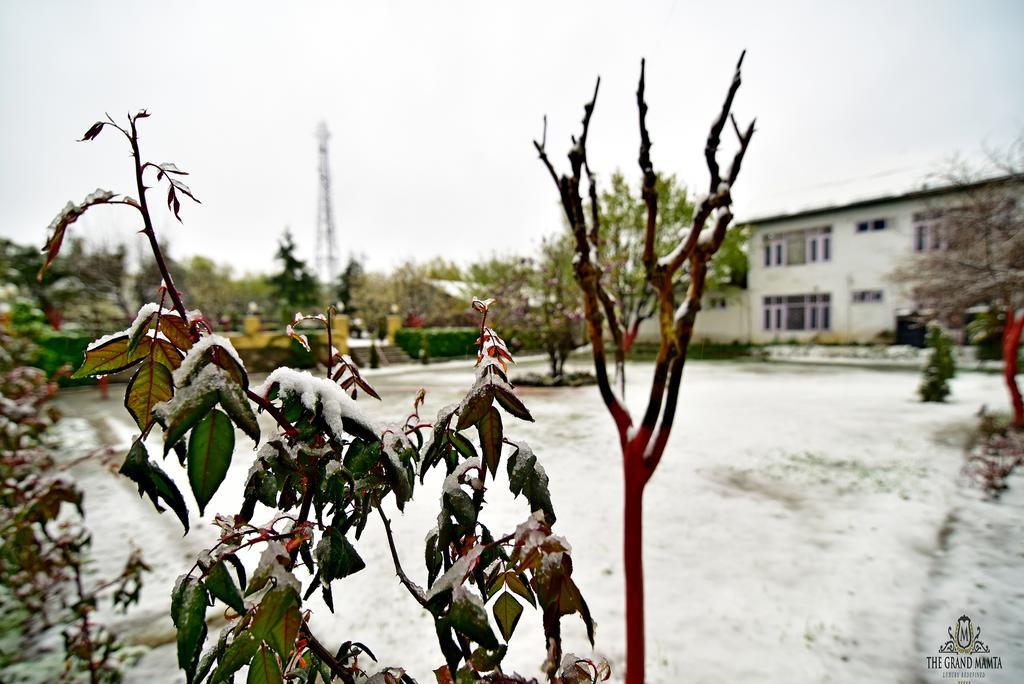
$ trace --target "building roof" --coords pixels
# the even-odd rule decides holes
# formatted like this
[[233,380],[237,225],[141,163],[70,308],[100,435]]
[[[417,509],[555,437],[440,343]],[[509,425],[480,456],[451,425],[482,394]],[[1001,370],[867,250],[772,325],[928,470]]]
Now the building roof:
[[932,187],[925,186],[919,189],[907,192],[884,195],[842,204],[826,205],[793,212],[774,214],[740,222],[738,225],[762,226],[779,222],[812,217],[839,211],[877,206],[911,200],[925,199],[962,192],[990,185],[1014,182],[1024,182],[1024,174],[1011,174],[993,177],[970,183]]

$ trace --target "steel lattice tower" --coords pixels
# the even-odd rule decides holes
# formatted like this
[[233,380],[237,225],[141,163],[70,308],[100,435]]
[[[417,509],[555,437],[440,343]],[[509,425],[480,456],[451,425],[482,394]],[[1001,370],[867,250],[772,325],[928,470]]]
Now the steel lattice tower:
[[336,236],[331,201],[329,164],[328,159],[328,140],[330,136],[326,123],[321,121],[317,129],[317,135],[319,147],[319,162],[320,194],[318,204],[318,211],[315,262],[318,275],[323,283],[333,283],[338,271]]

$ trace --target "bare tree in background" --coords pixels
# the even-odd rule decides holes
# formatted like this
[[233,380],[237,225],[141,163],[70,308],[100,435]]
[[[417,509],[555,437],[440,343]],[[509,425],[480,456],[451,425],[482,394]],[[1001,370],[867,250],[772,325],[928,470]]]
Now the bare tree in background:
[[[709,262],[721,246],[732,219],[732,190],[754,130],[754,122],[742,131],[730,111],[740,83],[741,56],[721,110],[711,126],[704,154],[710,176],[707,195],[698,199],[691,224],[671,250],[658,255],[658,210],[657,177],[650,157],[651,141],[646,125],[645,70],[642,60],[637,97],[641,143],[638,161],[643,178],[642,195],[647,210],[642,261],[648,284],[657,296],[660,343],[646,409],[638,426],[609,380],[605,347],[605,324],[613,340],[617,366],[623,364],[623,327],[599,266],[602,241],[598,197],[594,176],[587,160],[587,135],[600,84],[599,78],[591,101],[585,105],[581,132],[568,153],[571,175],[558,175],[546,152],[546,121],[543,139],[533,142],[556,187],[575,242],[574,274],[583,294],[584,312],[601,396],[618,429],[624,469],[624,561],[626,592],[626,684],[639,684],[644,681],[644,584],[642,560],[642,509],[644,489],[659,464],[672,429],[685,360],[704,290]],[[728,170],[723,174],[716,157],[723,131],[730,121],[740,143]],[[689,281],[684,301],[677,305],[674,283],[685,276]],[[590,212],[585,209],[582,191],[585,172]]]
[[981,306],[988,310],[988,319],[1001,330],[1004,377],[1011,399],[1014,427],[1024,428],[1024,402],[1017,384],[1018,356],[1024,322],[1024,140],[1020,140],[1007,153],[990,155],[994,167],[1001,175],[992,179],[991,169],[983,170],[955,161],[940,179],[958,191],[952,201],[929,210],[917,223],[916,247],[919,253],[907,259],[894,274],[895,280],[909,285],[916,303],[946,320],[957,322],[969,308]]

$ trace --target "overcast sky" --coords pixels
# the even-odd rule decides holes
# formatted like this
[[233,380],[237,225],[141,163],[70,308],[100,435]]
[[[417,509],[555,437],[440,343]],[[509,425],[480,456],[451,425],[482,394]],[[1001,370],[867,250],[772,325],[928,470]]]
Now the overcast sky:
[[[184,206],[182,226],[161,211],[156,225],[177,256],[201,253],[244,270],[269,270],[279,233],[290,225],[306,258],[314,249],[318,184],[315,127],[323,119],[330,127],[334,211],[342,260],[351,251],[365,254],[371,268],[386,268],[406,258],[442,255],[464,263],[481,254],[530,250],[561,225],[555,190],[531,146],[547,113],[549,149],[560,166],[598,74],[603,81],[590,136],[591,164],[604,178],[618,167],[636,179],[637,128],[634,94],[641,56],[648,59],[649,124],[656,168],[704,188],[703,141],[741,49],[749,50],[735,112],[743,122],[756,115],[759,128],[733,196],[739,218],[908,188],[956,152],[974,154],[982,145],[1003,146],[1024,130],[1024,2],[683,2],[294,2],[18,2],[0,0],[0,235],[42,245],[46,225],[67,200],[79,201],[96,187],[135,192],[125,141],[108,132],[92,143],[74,142],[105,111],[122,118],[127,111],[148,108],[153,116],[141,123],[143,154],[152,161],[172,161],[192,173],[187,181],[204,204]],[[128,208],[99,210],[72,227],[76,234],[130,240],[137,221]]]

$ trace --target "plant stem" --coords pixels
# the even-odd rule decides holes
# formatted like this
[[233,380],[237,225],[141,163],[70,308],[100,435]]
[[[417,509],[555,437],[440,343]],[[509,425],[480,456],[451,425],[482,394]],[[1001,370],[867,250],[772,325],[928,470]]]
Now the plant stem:
[[146,198],[146,187],[143,180],[143,166],[138,139],[135,117],[129,117],[131,128],[129,139],[131,143],[135,165],[135,174],[139,200],[139,209],[144,222],[144,232],[149,240],[152,251],[166,288],[178,313],[187,324],[188,319],[186,310],[177,291],[156,237]]

